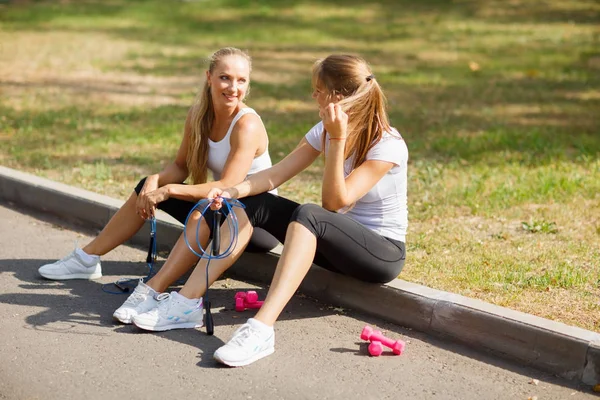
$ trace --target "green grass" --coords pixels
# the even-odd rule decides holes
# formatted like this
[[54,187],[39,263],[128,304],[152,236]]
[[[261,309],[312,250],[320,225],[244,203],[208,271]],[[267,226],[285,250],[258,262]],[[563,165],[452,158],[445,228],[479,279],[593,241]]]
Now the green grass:
[[[0,163],[123,199],[141,176],[159,170],[177,151],[185,115],[201,82],[205,57],[219,47],[230,45],[248,49],[255,59],[250,104],[260,112],[271,137],[271,153],[275,161],[283,157],[318,119],[310,94],[310,68],[314,59],[333,52],[359,53],[370,62],[388,97],[392,122],[402,132],[410,149],[408,261],[401,278],[462,294],[600,332],[600,32],[600,5],[593,0],[473,1],[327,1],[228,0],[184,2],[136,1],[20,1],[0,3]],[[281,192],[299,201],[320,202],[320,162],[283,187]]]

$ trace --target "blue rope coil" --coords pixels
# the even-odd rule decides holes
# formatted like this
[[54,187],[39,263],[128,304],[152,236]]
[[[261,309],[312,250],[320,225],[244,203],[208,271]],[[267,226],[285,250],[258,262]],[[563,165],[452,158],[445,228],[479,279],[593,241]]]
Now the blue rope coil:
[[207,259],[205,274],[206,279],[205,283],[206,287],[202,304],[205,312],[205,322],[206,330],[208,335],[213,335],[214,331],[214,325],[211,310],[211,304],[208,297],[209,281],[209,266],[212,259],[224,259],[231,255],[237,244],[239,229],[237,217],[233,209],[234,205],[244,209],[243,204],[236,200],[222,198],[222,203],[225,207],[226,213],[226,219],[230,233],[230,238],[229,245],[224,252],[220,253],[220,227],[222,210],[215,211],[212,230],[212,248],[210,252],[203,248],[200,242],[200,228],[201,224],[199,219],[196,227],[195,238],[196,244],[201,253],[196,252],[189,243],[187,236],[187,228],[189,219],[193,212],[202,209],[201,214],[201,220],[214,201],[215,200],[200,200],[190,211],[186,219],[184,226],[184,241],[192,253],[202,259]]
[[[192,253],[202,259],[206,259],[210,260],[227,258],[233,251],[237,244],[239,229],[237,217],[232,207],[246,208],[242,203],[235,199],[222,198],[222,203],[227,213],[226,220],[230,232],[229,245],[222,253],[215,255],[203,248],[200,242],[200,220],[197,224],[195,234],[195,241],[197,246],[200,250],[200,253],[195,251],[190,244],[187,235],[187,228],[189,219],[193,212],[197,211],[201,212],[201,220],[209,209],[214,200],[202,199],[189,212],[185,222],[183,234],[185,243]],[[213,227],[213,240],[218,227]],[[220,210],[215,212],[221,212]]]
[[[195,251],[190,244],[187,235],[187,228],[190,217],[195,210],[201,212],[201,220],[209,209],[214,200],[203,199],[197,202],[187,215],[184,225],[184,239],[187,246],[191,252],[201,259],[208,259],[207,270],[207,291],[208,289],[208,265],[211,259],[222,259],[230,256],[237,244],[239,229],[237,217],[233,211],[233,207],[246,208],[243,204],[235,199],[221,198],[223,206],[227,212],[226,223],[227,221],[230,233],[229,245],[225,251],[219,255],[215,255],[203,248],[200,242],[200,228],[201,224],[199,219],[195,233],[195,242],[201,253]],[[148,282],[156,273],[154,270],[154,264],[157,258],[157,230],[156,219],[153,217],[149,219],[150,223],[150,242],[148,254],[146,261],[148,269],[148,273],[145,277],[141,278],[144,283]],[[102,290],[107,293],[112,294],[130,294],[135,288],[139,282],[139,278],[124,278],[111,283],[102,285]],[[117,286],[121,291],[112,291],[107,288],[112,285]],[[213,227],[213,237],[218,228]],[[183,281],[177,281],[176,284],[183,284]]]

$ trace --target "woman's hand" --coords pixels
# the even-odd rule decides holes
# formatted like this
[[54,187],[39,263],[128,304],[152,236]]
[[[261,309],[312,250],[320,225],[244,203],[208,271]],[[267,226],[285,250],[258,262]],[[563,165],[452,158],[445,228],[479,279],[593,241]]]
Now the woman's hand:
[[158,187],[158,175],[152,175],[147,177],[143,187],[140,192],[137,198],[136,203],[136,213],[143,219],[147,219],[149,216],[148,209],[146,208],[147,200],[146,198],[148,193],[155,191]]
[[144,195],[144,208],[146,216],[143,218],[147,219],[155,216],[155,212],[158,204],[168,199],[169,195],[167,186],[162,186],[164,187],[159,188]]
[[328,134],[330,139],[345,139],[347,134],[348,116],[342,109],[340,105],[331,103],[328,104],[328,105],[320,110],[320,116],[323,122],[325,130]]
[[210,206],[211,210],[218,210],[222,207],[222,203],[223,199],[231,199],[236,198],[237,194],[237,190],[233,188],[225,189],[225,190],[218,188],[212,188],[207,195],[207,199],[213,200]]

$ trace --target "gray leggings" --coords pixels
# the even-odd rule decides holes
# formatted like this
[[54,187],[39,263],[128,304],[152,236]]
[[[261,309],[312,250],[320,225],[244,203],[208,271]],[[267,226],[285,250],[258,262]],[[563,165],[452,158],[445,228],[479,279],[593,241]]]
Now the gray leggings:
[[347,215],[329,211],[315,204],[302,205],[282,197],[268,193],[258,195],[240,199],[246,207],[246,212],[253,227],[262,228],[283,243],[289,223],[298,222],[307,228],[317,239],[317,251],[313,263],[329,270],[351,276],[363,281],[377,283],[389,282],[398,276],[405,263],[405,243],[379,235]]

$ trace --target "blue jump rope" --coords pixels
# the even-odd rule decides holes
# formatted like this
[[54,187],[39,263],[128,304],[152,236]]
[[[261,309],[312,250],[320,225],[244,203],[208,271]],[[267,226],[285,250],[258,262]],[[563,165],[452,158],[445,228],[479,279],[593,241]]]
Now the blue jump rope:
[[[220,231],[221,222],[224,212],[220,210],[214,211],[212,235],[212,243],[211,250],[204,249],[200,242],[200,220],[205,218],[205,214],[209,209],[214,200],[210,200],[204,199],[195,204],[188,214],[184,224],[183,234],[186,245],[192,253],[201,259],[207,259],[206,272],[206,289],[204,297],[205,323],[208,335],[214,334],[214,326],[211,311],[211,304],[208,298],[209,278],[208,274],[209,270],[210,261],[214,259],[221,259],[226,258],[231,255],[237,244],[239,230],[239,226],[236,214],[233,211],[233,207],[246,208],[239,200],[222,198],[221,197],[223,206],[226,212],[225,219],[230,231],[229,245],[221,254],[220,249],[221,236]],[[157,256],[157,246],[156,221],[153,216],[150,220],[150,242],[146,262],[149,269],[148,275],[141,280],[145,283],[155,275],[154,266]],[[106,284],[102,286],[103,291],[113,294],[126,294],[132,291],[139,280],[131,277],[131,279],[120,279],[113,283],[121,292],[109,291],[106,286],[112,284]],[[196,228],[195,235],[195,242],[200,252],[195,251],[190,244],[187,235],[187,228],[190,217],[194,211],[200,212],[201,216]],[[182,283],[178,280],[177,284]]]

